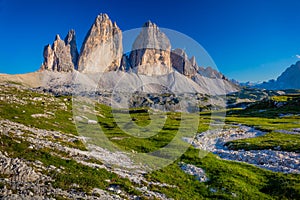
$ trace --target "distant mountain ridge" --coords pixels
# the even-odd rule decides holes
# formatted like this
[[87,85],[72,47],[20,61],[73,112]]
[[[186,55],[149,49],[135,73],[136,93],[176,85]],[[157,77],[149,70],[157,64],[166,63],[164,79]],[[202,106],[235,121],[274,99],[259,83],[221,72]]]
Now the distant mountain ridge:
[[300,89],[300,61],[297,62],[289,67],[275,80],[271,80],[267,82],[264,82],[260,84],[254,86],[254,87],[267,89],[272,90],[291,89]]

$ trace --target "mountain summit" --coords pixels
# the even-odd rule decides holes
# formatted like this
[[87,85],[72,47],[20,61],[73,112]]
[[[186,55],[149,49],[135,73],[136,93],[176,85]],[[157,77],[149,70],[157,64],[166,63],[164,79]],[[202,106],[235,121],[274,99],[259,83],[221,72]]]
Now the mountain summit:
[[288,68],[278,77],[276,83],[277,81],[277,87],[280,88],[296,89],[300,89],[300,78],[299,80],[300,74],[300,62],[299,60],[296,64],[292,65]]
[[[167,36],[155,23],[148,21],[143,25],[133,43],[131,51],[127,54],[123,54],[122,37],[122,32],[115,22],[111,21],[107,14],[99,14],[86,35],[79,54],[76,46],[75,31],[71,30],[68,34],[65,40],[61,40],[59,36],[57,36],[52,46],[49,45],[44,48],[44,62],[41,68],[41,72],[76,72],[77,76],[83,79],[82,83],[85,84],[90,81],[99,84],[98,87],[106,91],[116,90],[116,86],[120,87],[122,91],[133,91],[139,88],[145,92],[155,92],[160,93],[164,87],[179,92],[222,94],[238,90],[237,86],[230,82],[219,72],[209,67],[205,68],[199,67],[194,56],[190,58],[183,49],[171,50],[171,42]],[[51,80],[55,80],[51,86],[55,86],[58,81],[60,85],[73,78],[61,78],[66,75],[58,74],[52,74],[47,83]],[[95,80],[101,76],[101,81]],[[145,84],[152,85],[146,87]],[[59,82],[57,76],[61,79]]]
[[60,36],[56,35],[55,41],[53,42],[52,47],[50,44],[44,47],[44,61],[41,67],[41,70],[49,70],[61,72],[61,71],[66,72],[72,71],[74,70],[76,65],[77,65],[78,53],[77,49],[75,32],[74,30],[70,30],[65,39],[66,40],[61,40]]
[[171,65],[170,55],[171,47],[170,41],[164,33],[160,31],[156,24],[155,24],[148,20],[143,26],[140,33],[137,37],[133,44],[132,49],[130,56],[131,66],[137,74],[141,74],[150,76],[155,75],[162,75],[167,74],[173,71]]
[[121,60],[122,56],[122,32],[114,21],[114,24],[109,18],[107,14],[99,14],[96,19],[94,23],[87,34],[83,43],[82,46],[78,63],[78,70],[81,72],[88,72],[90,73],[103,72],[117,69],[120,65]]
[[255,87],[263,88],[268,89],[272,89],[270,90],[277,89],[300,89],[300,78],[299,80],[300,74],[300,61],[297,62],[286,69],[277,79],[278,80],[271,80],[267,82],[263,82],[263,83],[256,86]]

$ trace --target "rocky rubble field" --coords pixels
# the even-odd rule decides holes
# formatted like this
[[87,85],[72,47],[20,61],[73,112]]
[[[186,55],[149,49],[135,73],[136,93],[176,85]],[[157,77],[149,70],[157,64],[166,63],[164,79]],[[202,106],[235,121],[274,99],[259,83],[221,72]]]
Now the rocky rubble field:
[[[0,135],[4,135],[10,137],[13,135],[14,140],[18,142],[25,141],[31,143],[28,148],[37,150],[46,148],[52,150],[53,155],[64,155],[65,159],[73,159],[79,163],[93,168],[104,169],[121,177],[127,178],[134,183],[141,185],[154,185],[164,187],[174,187],[167,184],[147,181],[143,176],[144,172],[140,170],[140,166],[135,166],[127,156],[120,152],[113,153],[97,146],[89,146],[90,151],[86,151],[75,148],[68,147],[68,142],[76,140],[84,140],[85,138],[64,134],[57,131],[49,131],[30,127],[7,120],[0,120]],[[3,187],[0,191],[3,197],[20,198],[30,198],[43,199],[48,196],[61,196],[73,199],[81,198],[90,199],[96,199],[100,196],[105,199],[122,199],[125,197],[129,199],[137,199],[137,196],[132,196],[127,194],[118,187],[112,184],[107,188],[108,192],[98,188],[94,188],[90,194],[83,192],[79,192],[75,190],[67,191],[55,188],[51,185],[52,177],[44,174],[45,172],[52,173],[59,173],[63,172],[64,168],[58,168],[52,165],[45,167],[41,161],[30,162],[23,159],[9,157],[7,152],[0,152],[0,173],[8,177],[0,179]],[[168,199],[162,194],[148,190],[146,186],[135,188],[149,198]],[[110,164],[122,162],[124,166],[127,162],[127,167],[132,169],[129,170],[114,168],[108,165],[92,162],[94,160],[110,161]]]
[[235,140],[240,139],[251,138],[261,136],[265,134],[264,132],[257,130],[253,128],[241,125],[224,130],[211,130],[201,133],[196,136],[195,140],[185,139],[195,147],[207,151],[213,152],[219,156],[223,159],[244,162],[263,168],[271,170],[275,172],[294,173],[300,173],[300,153],[280,151],[280,147],[277,148],[277,150],[251,150],[247,151],[243,150],[230,150],[225,144],[226,142]]

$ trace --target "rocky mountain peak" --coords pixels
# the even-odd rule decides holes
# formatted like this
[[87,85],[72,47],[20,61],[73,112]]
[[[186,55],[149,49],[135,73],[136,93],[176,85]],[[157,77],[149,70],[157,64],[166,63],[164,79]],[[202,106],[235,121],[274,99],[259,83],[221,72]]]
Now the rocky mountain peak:
[[279,89],[300,89],[300,78],[299,80],[300,74],[300,61],[297,62],[289,67],[275,80],[269,80],[268,82],[264,82],[261,84],[254,86],[256,87],[274,90],[274,89],[278,90]]
[[277,83],[277,87],[280,88],[296,89],[300,89],[300,78],[299,80],[300,74],[300,61],[297,62],[289,67],[278,77],[276,81]]
[[[134,42],[130,53],[123,54],[122,39],[122,32],[115,22],[110,19],[107,14],[99,14],[95,19],[85,38],[80,51],[79,56],[76,43],[76,35],[74,30],[70,30],[63,41],[57,34],[52,45],[45,46],[44,51],[44,61],[40,70],[61,71],[67,72],[75,70],[85,73],[102,73],[112,71],[123,71],[132,73],[130,77],[134,76],[139,77],[139,75],[156,76],[155,78],[171,77],[176,76],[181,77],[175,79],[180,83],[188,81],[187,85],[191,85],[195,84],[202,85],[204,80],[202,76],[215,79],[224,79],[223,75],[217,71],[210,68],[203,68],[198,66],[193,55],[190,59],[183,49],[176,49],[171,51],[171,44],[169,39],[165,33],[154,23],[150,21],[145,22]],[[110,79],[103,85],[109,85],[114,81]],[[233,88],[228,83],[229,92]],[[197,91],[204,91],[198,88]],[[181,88],[180,84],[176,84]],[[108,73],[112,76],[113,73]],[[215,80],[216,83],[220,80]],[[118,72],[116,74],[123,74]]]
[[61,40],[60,36],[58,35],[60,34],[56,34],[55,39],[55,41]]
[[156,24],[151,22],[152,21],[147,21],[143,26],[140,33],[136,39],[133,45],[133,50],[138,49],[152,48],[157,49],[168,51],[172,50],[171,49],[171,45],[169,40],[167,36],[161,31],[160,30]]
[[101,13],[96,17],[95,22],[95,23],[93,24],[98,25],[104,22],[105,21],[110,20],[108,15],[105,13]]
[[66,37],[65,41],[61,39],[59,35],[57,34],[54,41],[52,45],[47,45],[45,46],[43,55],[44,57],[44,61],[41,67],[41,70],[48,70],[61,72],[62,71],[66,72],[73,71],[76,65],[78,56],[78,53],[76,45],[75,33],[74,30],[71,30]]
[[209,66],[205,68],[201,67],[198,68],[198,73],[203,76],[206,77],[216,79],[226,79],[226,78],[223,74]]
[[299,76],[300,74],[300,61],[297,62],[286,69],[277,79],[278,82],[282,82],[283,85],[284,83],[285,82],[298,82],[298,88],[300,84]]
[[76,39],[76,35],[74,30],[72,28],[68,33],[64,40],[66,45],[70,45],[70,51],[72,59],[72,63],[74,64],[75,69],[77,69],[77,64],[79,55],[77,47]]
[[186,75],[184,76],[193,77],[197,72],[197,67],[195,60],[194,61],[193,65],[188,58],[187,54],[186,53],[183,49],[178,48],[171,51],[171,58],[172,66],[180,73]]
[[66,37],[65,36],[65,40],[64,40],[66,44],[69,44],[73,42],[77,42],[76,41],[75,31],[73,29],[69,30],[69,31]]
[[156,24],[151,22],[149,19],[148,21],[144,23],[143,27],[150,28],[148,27],[158,28]]
[[190,61],[191,65],[195,67],[198,66],[196,62],[196,60],[195,56],[192,56],[189,61]]
[[137,37],[133,44],[132,49],[130,56],[131,65],[136,73],[141,74],[152,76],[153,75],[163,75],[172,72],[170,56],[171,45],[169,40],[165,34],[159,30],[156,24],[152,23],[153,22],[147,21],[143,26],[140,33]]
[[118,69],[120,65],[121,60],[122,56],[122,32],[114,21],[114,24],[109,18],[107,14],[98,15],[86,36],[83,44],[82,45],[80,56],[78,63],[78,70],[84,72],[93,73],[100,72],[104,72]]

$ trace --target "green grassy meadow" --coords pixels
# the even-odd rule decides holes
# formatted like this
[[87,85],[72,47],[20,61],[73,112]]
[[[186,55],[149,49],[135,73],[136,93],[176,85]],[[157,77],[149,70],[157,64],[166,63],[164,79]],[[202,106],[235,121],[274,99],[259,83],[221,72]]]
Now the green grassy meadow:
[[[155,185],[146,185],[151,191],[163,193],[169,198],[178,199],[300,199],[300,175],[277,173],[244,163],[224,160],[209,152],[204,158],[200,157],[200,151],[189,145],[186,151],[171,164],[159,170],[148,173],[144,175],[147,181],[166,183],[175,187],[163,187]],[[89,132],[84,135],[96,138],[95,134],[101,129],[105,137],[93,140],[93,144],[108,142],[113,144],[119,149],[130,152],[147,153],[152,152],[164,147],[175,138],[177,146],[184,143],[178,136],[179,128],[183,130],[180,136],[188,136],[207,130],[211,122],[217,122],[221,119],[207,111],[198,114],[197,117],[175,112],[155,113],[147,108],[130,109],[127,113],[121,110],[113,110],[105,105],[96,103],[94,108],[95,112],[89,114],[96,117],[98,124],[89,124]],[[300,146],[300,135],[290,135],[276,132],[276,130],[290,130],[300,127],[300,116],[294,115],[300,113],[298,103],[300,97],[295,95],[286,97],[274,97],[269,101],[263,101],[244,110],[233,109],[227,110],[226,127],[230,127],[233,124],[244,124],[268,132],[266,135],[255,138],[238,140],[227,143],[231,149],[243,149],[247,150],[254,149],[272,149],[278,146],[285,151],[299,152]],[[76,135],[85,129],[86,123],[82,121],[75,124],[73,114],[71,97],[55,97],[51,95],[13,87],[1,87],[1,96],[6,98],[0,100],[0,120],[5,119],[32,127],[49,130],[59,131],[63,133]],[[28,149],[29,143],[25,141],[18,141],[12,133],[9,137],[1,134],[1,143],[0,150],[8,153],[10,157],[24,159],[30,161],[39,160],[46,166],[53,165],[64,170],[49,174],[54,178],[53,186],[65,189],[72,189],[72,183],[79,184],[79,189],[90,193],[94,187],[105,189],[112,183],[116,184],[129,194],[140,195],[140,192],[135,189],[138,185],[130,181],[104,169],[95,169],[76,162],[70,157],[59,151],[54,154],[48,149]],[[194,177],[183,172],[179,167],[180,162],[188,163],[203,168],[209,178],[208,182],[201,183]],[[85,142],[77,142],[64,145],[87,151]],[[285,106],[278,109],[271,106],[273,101],[280,102],[287,102]],[[151,122],[151,117],[158,122],[149,129],[139,127],[147,127]],[[31,116],[40,113],[46,114],[50,117],[35,118]],[[295,114],[291,116],[279,117],[279,114]],[[131,119],[128,122],[128,112]],[[262,108],[267,111],[259,112]],[[33,100],[36,96],[40,100]],[[111,180],[110,184],[105,180]],[[125,131],[130,129],[130,133]]]

